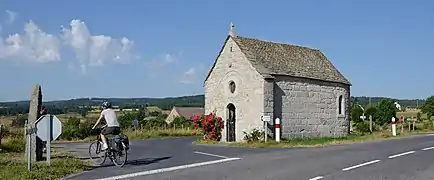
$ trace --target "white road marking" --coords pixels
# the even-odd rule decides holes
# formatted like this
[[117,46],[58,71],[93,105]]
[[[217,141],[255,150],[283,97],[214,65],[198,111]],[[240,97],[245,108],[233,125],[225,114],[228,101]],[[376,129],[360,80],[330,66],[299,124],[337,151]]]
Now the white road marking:
[[222,158],[230,158],[228,157],[219,155],[207,153],[196,151],[193,153],[199,154],[211,156]]
[[390,159],[401,156],[411,154],[416,152],[414,151],[410,151],[408,152],[402,153],[394,155],[387,157]]
[[142,176],[154,174],[166,172],[173,171],[177,170],[190,168],[203,166],[213,164],[221,163],[231,161],[239,160],[242,158],[225,158],[227,159],[222,159],[214,161],[210,161],[198,163],[184,165],[166,168],[158,169],[147,171],[140,172],[122,175],[104,178],[98,179],[96,180],[113,180],[130,178],[140,176]]
[[308,180],[318,180],[324,178],[322,176],[318,176],[310,179]]
[[434,134],[428,134],[425,136],[434,136]]
[[346,168],[342,169],[342,171],[346,171],[360,167],[371,164],[376,163],[381,161],[379,160],[374,160],[372,161],[371,161],[364,163],[353,166]]
[[434,147],[428,147],[421,150],[423,150],[424,151],[434,149]]

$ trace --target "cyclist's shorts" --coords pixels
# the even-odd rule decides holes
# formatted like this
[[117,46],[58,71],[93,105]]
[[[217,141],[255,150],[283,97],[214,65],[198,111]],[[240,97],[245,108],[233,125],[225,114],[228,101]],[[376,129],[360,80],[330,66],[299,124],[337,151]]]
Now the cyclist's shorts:
[[115,135],[119,135],[120,133],[120,127],[104,127],[106,128],[102,129],[101,134],[106,135],[111,134]]

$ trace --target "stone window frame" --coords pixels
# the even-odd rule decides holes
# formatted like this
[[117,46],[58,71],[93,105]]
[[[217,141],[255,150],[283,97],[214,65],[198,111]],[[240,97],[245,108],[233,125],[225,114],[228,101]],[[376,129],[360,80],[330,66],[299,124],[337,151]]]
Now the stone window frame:
[[[229,69],[221,79],[220,79],[218,84],[220,85],[221,83],[221,87],[224,89],[224,93],[228,96],[227,97],[231,98],[235,97],[240,93],[240,89],[243,83],[242,79],[239,78],[242,77],[239,72],[238,72],[233,69]],[[236,91],[235,89],[234,93],[231,93],[229,85],[229,81],[230,82],[232,81],[234,82],[236,86]]]
[[337,112],[336,110],[338,117],[344,117],[346,116],[345,109],[346,106],[345,101],[345,96],[342,94],[338,94],[338,96],[336,100],[337,104],[337,108],[336,106]]
[[[231,94],[235,94],[237,91],[237,83],[233,80],[229,80],[228,87],[229,91]],[[232,92],[232,88],[231,84],[235,85],[234,86],[234,90]]]

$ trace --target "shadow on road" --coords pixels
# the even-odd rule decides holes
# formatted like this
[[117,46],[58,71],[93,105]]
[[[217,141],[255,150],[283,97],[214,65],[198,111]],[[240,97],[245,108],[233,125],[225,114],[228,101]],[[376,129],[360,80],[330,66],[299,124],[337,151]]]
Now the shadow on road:
[[[69,158],[73,158],[83,160],[87,160],[90,158],[88,157],[82,157],[71,155],[56,155],[58,156],[53,156],[49,159],[58,159]],[[46,160],[46,158],[44,155],[43,160]]]
[[[172,158],[172,156],[165,156],[167,157],[153,158],[148,158],[132,160],[127,161],[124,167],[132,165],[134,166],[141,165],[147,165],[155,163],[158,163],[160,161]],[[88,170],[98,169],[99,168],[109,167],[116,166],[108,159],[106,160],[110,161],[110,164],[108,164],[97,166],[90,167]]]

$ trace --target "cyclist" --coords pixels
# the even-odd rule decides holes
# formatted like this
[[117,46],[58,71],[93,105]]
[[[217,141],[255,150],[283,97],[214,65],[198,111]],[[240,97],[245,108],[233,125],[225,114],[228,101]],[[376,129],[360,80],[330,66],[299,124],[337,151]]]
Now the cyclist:
[[102,150],[106,150],[108,147],[107,141],[104,135],[112,134],[115,135],[119,135],[120,133],[120,126],[117,117],[116,113],[112,108],[112,107],[111,103],[106,101],[107,102],[103,102],[101,106],[103,110],[102,111],[96,123],[95,124],[92,128],[93,130],[99,124],[102,118],[104,118],[106,122],[106,125],[104,125],[102,130],[101,131],[100,136],[103,143],[103,146]]

